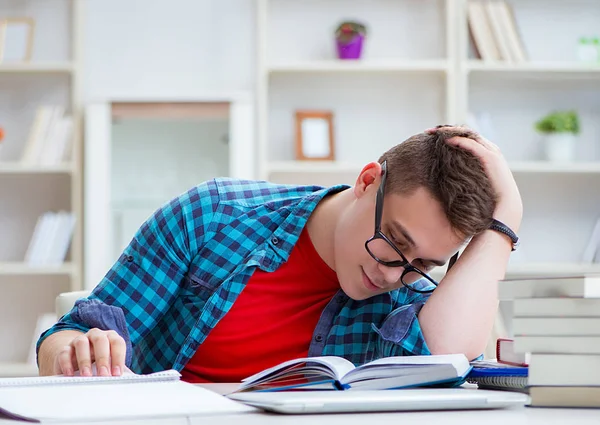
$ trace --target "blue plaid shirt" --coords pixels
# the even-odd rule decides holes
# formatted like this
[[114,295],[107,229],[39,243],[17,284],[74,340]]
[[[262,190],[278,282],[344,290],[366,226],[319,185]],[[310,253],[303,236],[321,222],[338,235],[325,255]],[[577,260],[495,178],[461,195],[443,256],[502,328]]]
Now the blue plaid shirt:
[[[117,261],[88,298],[78,300],[73,309],[41,336],[37,346],[48,336],[61,330],[78,330],[85,332],[92,328],[117,331],[127,343],[127,365],[136,373],[147,373],[173,368],[181,371],[217,323],[229,310],[256,269],[273,272],[286,262],[304,226],[320,200],[328,195],[345,190],[348,186],[321,187],[277,185],[265,182],[216,179],[195,187],[161,207],[143,224]],[[426,300],[426,296],[402,288],[361,301],[352,300],[341,289],[326,306],[315,329],[309,349],[309,356],[331,355],[342,356],[357,365],[382,357],[398,355],[430,355],[416,315]]]

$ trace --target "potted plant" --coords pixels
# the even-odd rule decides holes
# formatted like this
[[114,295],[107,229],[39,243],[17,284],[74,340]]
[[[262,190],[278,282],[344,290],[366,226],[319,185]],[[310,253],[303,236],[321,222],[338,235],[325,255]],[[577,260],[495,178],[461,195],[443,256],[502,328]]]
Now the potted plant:
[[535,125],[536,130],[544,135],[545,149],[547,159],[553,161],[569,161],[574,160],[576,139],[580,131],[580,127],[578,115],[575,111],[557,111],[549,114],[539,120]]
[[338,59],[359,59],[361,55],[364,38],[366,37],[366,28],[363,24],[353,21],[344,21],[338,25],[335,34]]

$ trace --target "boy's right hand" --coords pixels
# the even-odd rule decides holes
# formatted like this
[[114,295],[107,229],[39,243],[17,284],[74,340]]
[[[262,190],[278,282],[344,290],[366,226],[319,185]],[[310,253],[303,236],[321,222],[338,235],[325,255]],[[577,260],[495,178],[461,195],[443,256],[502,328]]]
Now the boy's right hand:
[[85,333],[78,336],[60,350],[56,358],[56,364],[55,366],[57,374],[63,374],[67,376],[73,376],[75,371],[79,370],[81,376],[92,376],[92,363],[96,363],[97,376],[120,376],[125,369],[126,344],[123,338],[116,332],[112,330],[106,331],[94,328]]

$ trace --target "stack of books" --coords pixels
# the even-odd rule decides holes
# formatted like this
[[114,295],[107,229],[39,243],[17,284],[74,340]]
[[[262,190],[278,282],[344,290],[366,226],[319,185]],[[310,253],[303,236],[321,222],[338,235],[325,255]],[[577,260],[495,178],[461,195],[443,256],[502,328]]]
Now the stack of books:
[[513,318],[514,348],[516,352],[531,354],[528,358],[529,368],[528,383],[532,406],[574,407],[600,407],[600,275],[535,278],[519,280],[508,280],[500,283],[499,296],[501,300],[514,300]]

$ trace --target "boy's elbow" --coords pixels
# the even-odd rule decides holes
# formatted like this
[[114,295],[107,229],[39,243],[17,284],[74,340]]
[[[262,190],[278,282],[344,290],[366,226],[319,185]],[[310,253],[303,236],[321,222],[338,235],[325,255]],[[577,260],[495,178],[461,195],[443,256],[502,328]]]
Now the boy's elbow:
[[430,351],[432,355],[455,354],[464,354],[467,358],[470,361],[474,360],[481,356],[485,349],[485,346],[480,346],[480,344],[453,344],[449,343],[445,344],[441,343],[441,344],[432,343],[429,347]]

